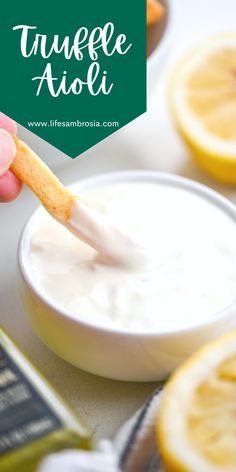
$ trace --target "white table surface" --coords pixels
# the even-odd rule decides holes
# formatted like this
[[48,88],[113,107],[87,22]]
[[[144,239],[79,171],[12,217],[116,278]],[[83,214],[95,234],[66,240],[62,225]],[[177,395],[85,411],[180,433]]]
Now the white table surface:
[[[20,128],[19,134],[48,162],[52,158],[61,165],[56,169],[57,175],[66,183],[94,174],[117,169],[138,168],[145,168],[172,172],[187,176],[208,184],[236,201],[236,190],[223,187],[207,177],[195,166],[173,129],[166,107],[165,96],[166,79],[174,62],[195,41],[217,31],[231,30],[235,29],[236,9],[235,0],[175,0],[175,9],[172,46],[167,56],[165,66],[158,79],[157,90],[147,113],[114,135],[73,161],[32,134]],[[0,323],[9,331],[29,357],[71,405],[82,414],[94,432],[95,438],[110,437],[115,433],[124,420],[128,418],[142,403],[158,383],[129,383],[105,379],[88,374],[65,363],[44,346],[34,333],[22,308],[18,290],[16,269],[17,259],[17,246],[20,234],[26,221],[38,203],[36,198],[26,188],[16,202],[0,206],[0,271]]]

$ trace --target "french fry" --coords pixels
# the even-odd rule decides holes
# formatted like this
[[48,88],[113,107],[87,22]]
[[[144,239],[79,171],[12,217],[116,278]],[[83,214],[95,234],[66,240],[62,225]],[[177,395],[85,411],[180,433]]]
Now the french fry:
[[163,15],[165,11],[164,6],[157,0],[147,0],[147,24],[148,26],[157,22]]
[[37,196],[43,205],[49,212],[53,216],[57,219],[68,221],[70,217],[72,208],[76,198],[59,180],[42,160],[22,141],[13,135],[16,146],[16,155],[11,167],[12,172],[30,188]]

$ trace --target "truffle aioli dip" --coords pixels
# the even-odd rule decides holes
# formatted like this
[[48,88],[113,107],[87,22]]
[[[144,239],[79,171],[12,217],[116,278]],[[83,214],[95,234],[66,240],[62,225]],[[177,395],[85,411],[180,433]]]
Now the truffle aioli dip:
[[97,251],[97,260],[105,264],[125,266],[131,269],[147,269],[152,263],[152,259],[147,248],[143,247],[141,244],[125,231],[121,231],[119,227],[113,223],[109,222],[105,216],[100,212],[94,210],[94,207],[89,206],[78,198],[73,205],[70,217],[66,222],[63,222],[64,226],[77,237]]
[[127,182],[115,183],[101,186],[83,193],[83,201],[102,214],[110,223],[139,242],[142,246],[147,248],[153,264],[134,267],[107,264],[99,259],[97,252],[86,244],[76,238],[44,212],[34,228],[30,243],[29,256],[34,278],[47,296],[75,317],[102,326],[136,332],[165,332],[192,327],[217,316],[217,312],[231,303],[236,297],[236,225],[232,218],[214,204],[199,195],[181,188],[160,183]]

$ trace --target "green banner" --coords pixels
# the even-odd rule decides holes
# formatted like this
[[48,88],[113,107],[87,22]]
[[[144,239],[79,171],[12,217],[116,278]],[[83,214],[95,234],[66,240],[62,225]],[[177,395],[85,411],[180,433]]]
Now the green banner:
[[0,92],[0,110],[34,133],[55,146],[73,158],[113,133],[146,111],[146,0],[140,0],[99,0],[83,1],[69,0],[62,2],[54,0],[41,1],[4,2],[1,7],[0,26],[0,57],[1,61]]

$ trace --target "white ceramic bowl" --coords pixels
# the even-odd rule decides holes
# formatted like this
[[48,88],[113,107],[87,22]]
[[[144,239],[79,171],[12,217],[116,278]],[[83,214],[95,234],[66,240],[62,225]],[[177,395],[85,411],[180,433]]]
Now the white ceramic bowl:
[[[44,210],[40,207],[30,219],[21,238],[18,255],[20,274],[20,286],[25,308],[34,329],[41,339],[57,354],[70,363],[94,374],[116,379],[130,381],[152,381],[165,378],[172,370],[201,345],[212,338],[234,327],[236,314],[236,301],[215,315],[214,319],[209,320],[190,329],[182,330],[174,329],[169,333],[153,332],[146,334],[111,329],[97,326],[88,320],[87,322],[75,318],[68,312],[46,296],[33,278],[28,256],[29,244],[33,229],[35,224]],[[101,175],[93,177],[79,183],[80,192],[105,184],[116,182],[133,181],[163,183],[167,185],[176,186],[198,194],[207,200],[212,202],[232,217],[236,221],[236,207],[223,197],[212,190],[198,183],[177,176],[150,171],[125,171]]]

